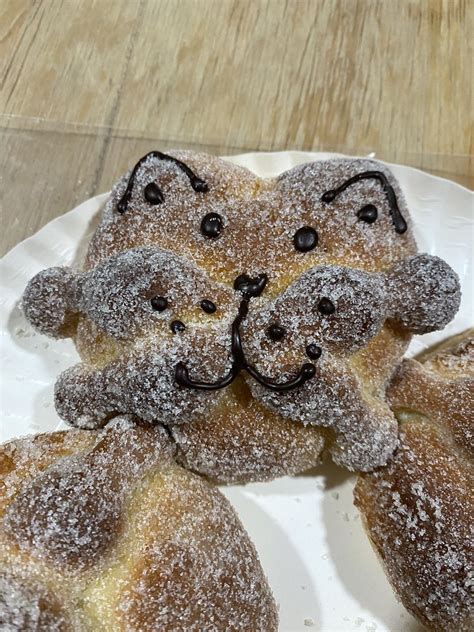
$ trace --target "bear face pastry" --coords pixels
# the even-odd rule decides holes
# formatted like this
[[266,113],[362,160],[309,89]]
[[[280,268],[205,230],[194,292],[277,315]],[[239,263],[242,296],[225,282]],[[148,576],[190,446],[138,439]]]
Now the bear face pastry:
[[[100,427],[116,414],[131,413],[150,423],[162,423],[170,429],[184,463],[212,477],[228,480],[271,477],[273,472],[293,472],[314,465],[325,443],[336,461],[352,469],[367,470],[386,462],[396,444],[396,420],[383,399],[384,387],[413,332],[420,333],[444,327],[459,306],[459,281],[449,266],[436,257],[416,254],[406,207],[398,185],[387,168],[367,160],[339,160],[300,166],[273,180],[261,180],[245,170],[208,156],[177,151],[173,156],[152,152],[115,186],[90,245],[83,273],[60,267],[42,272],[29,283],[23,301],[25,315],[39,331],[56,337],[73,335],[83,362],[60,376],[56,386],[56,408],[65,421],[87,428]],[[212,428],[213,417],[231,425],[241,417],[249,427],[246,437],[236,449],[235,467],[220,468],[221,430]],[[265,429],[272,421],[281,431],[281,457],[265,447]],[[251,476],[244,466],[250,444],[254,453],[259,442],[262,460]],[[296,455],[311,432],[313,449],[303,460]],[[284,442],[289,420],[298,426],[298,440]],[[231,407],[234,420],[224,421],[219,411]],[[199,456],[200,447],[208,456],[208,468]],[[256,402],[249,414],[249,398]]]

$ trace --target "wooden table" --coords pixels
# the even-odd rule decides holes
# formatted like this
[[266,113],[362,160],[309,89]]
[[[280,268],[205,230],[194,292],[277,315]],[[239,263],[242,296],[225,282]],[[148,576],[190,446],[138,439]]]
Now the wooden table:
[[473,157],[470,108],[472,101],[472,0],[95,0],[0,0],[0,189],[3,227],[0,248],[2,254],[47,222],[92,195],[108,189],[120,173],[149,149],[183,146],[224,154],[255,150],[310,149],[362,154],[374,151],[380,158],[413,165],[472,186]]

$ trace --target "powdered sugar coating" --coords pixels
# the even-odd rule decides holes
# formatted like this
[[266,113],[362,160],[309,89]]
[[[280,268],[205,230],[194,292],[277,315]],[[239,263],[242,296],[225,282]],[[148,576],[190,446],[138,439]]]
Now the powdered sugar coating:
[[0,624],[3,632],[28,632],[32,631],[57,632],[65,632],[71,629],[71,623],[63,611],[55,595],[50,593],[42,587],[29,585],[27,578],[18,578],[13,575],[0,573]]
[[229,388],[225,389],[219,402],[212,410],[212,415],[200,415],[190,424],[173,425],[170,429],[177,448],[176,459],[185,467],[200,473],[218,482],[229,483],[270,480],[280,476],[302,472],[316,466],[320,461],[320,456],[328,438],[318,428],[297,423],[278,414],[261,404],[251,393],[243,378],[239,377]]
[[418,360],[405,361],[396,375],[387,393],[402,425],[398,449],[387,467],[360,478],[355,491],[355,502],[363,514],[369,534],[381,557],[390,580],[406,607],[432,630],[469,631],[474,624],[474,595],[472,590],[474,505],[472,493],[474,482],[473,452],[474,414],[474,359],[472,352],[474,337],[472,331],[460,335],[427,352]]
[[391,406],[396,410],[413,409],[427,416],[432,422],[449,431],[450,441],[454,441],[457,450],[468,458],[474,459],[474,331],[470,330],[448,341],[437,350],[429,351],[418,360],[405,360],[400,366],[394,376],[387,394]]
[[[166,331],[170,327],[170,323],[178,318],[186,323],[191,318],[197,322],[203,314],[200,302],[210,296],[219,307],[219,313],[212,319],[206,319],[210,327],[223,315],[229,315],[238,308],[235,293],[223,285],[212,283],[204,273],[178,256],[155,247],[143,247],[130,250],[111,257],[79,280],[80,292],[79,311],[86,314],[106,334],[115,338],[132,338],[139,333],[155,329],[164,323]],[[168,306],[162,311],[154,310],[151,302],[152,297],[164,297],[168,302]]]
[[124,357],[120,357],[107,365],[101,370],[91,370],[87,365],[79,364],[61,374],[55,386],[55,404],[59,414],[69,423],[78,427],[91,428],[103,425],[115,414],[131,413],[150,423],[178,424],[191,422],[194,418],[205,413],[218,402],[222,393],[218,391],[204,391],[182,388],[176,384],[175,369],[178,362],[185,360],[192,374],[211,381],[230,370],[230,334],[226,331],[214,331],[212,337],[201,329],[185,331],[162,341],[159,352],[145,340],[136,346]]
[[[330,429],[332,436],[336,439],[330,450],[334,460],[341,465],[350,469],[365,471],[386,463],[396,444],[397,426],[394,416],[387,405],[365,393],[355,373],[346,367],[345,363],[325,351],[316,364],[316,375],[296,391],[288,393],[276,393],[268,390],[255,382],[247,380],[252,392],[264,405],[288,418]],[[280,375],[283,379],[286,374],[284,370]]]
[[[250,355],[255,349],[256,361],[277,366],[282,349],[303,347],[310,343],[323,344],[325,348],[339,351],[343,354],[348,355],[366,345],[379,331],[385,318],[385,306],[386,300],[383,275],[371,274],[341,266],[318,266],[306,272],[283,292],[274,302],[268,302],[256,314],[252,313],[243,329],[251,340],[249,351]],[[285,328],[284,339],[278,344],[272,343],[267,334],[268,326],[276,323]],[[318,307],[322,299],[331,301],[335,310],[333,314],[323,314]]]
[[[90,244],[84,271],[70,280],[68,307],[76,344],[84,363],[60,376],[54,394],[59,414],[67,421],[86,428],[100,427],[116,414],[130,413],[152,423],[176,424],[199,423],[221,410],[222,391],[194,389],[179,383],[175,374],[179,363],[186,367],[190,381],[218,383],[236,362],[231,342],[242,294],[234,288],[234,280],[241,275],[267,275],[266,288],[258,298],[251,298],[240,330],[246,362],[275,383],[295,379],[304,364],[309,364],[306,348],[310,344],[320,346],[323,357],[315,361],[316,375],[296,391],[279,396],[246,377],[252,393],[268,410],[299,423],[329,428],[336,458],[350,468],[367,470],[386,461],[394,444],[394,418],[380,399],[386,382],[409,339],[403,330],[432,328],[452,317],[460,293],[450,267],[411,258],[415,250],[404,198],[389,169],[369,160],[340,160],[302,165],[272,180],[261,180],[246,170],[204,154],[172,152],[176,158],[185,162],[207,185],[207,192],[193,189],[184,170],[171,161],[148,156],[137,170],[126,209],[117,208],[131,174],[121,177],[105,207],[100,224]],[[409,230],[403,234],[396,232],[386,192],[377,178],[355,182],[331,201],[323,201],[325,194],[360,172],[381,171],[395,191],[401,212],[408,220]],[[30,320],[42,331],[51,298],[40,274],[32,283],[37,304]],[[292,239],[301,227],[309,227],[319,235],[312,251],[300,252]],[[212,239],[201,231],[201,220],[211,212],[222,220],[222,231]],[[422,289],[409,283],[415,268],[420,278],[425,272],[440,276],[434,297],[432,281],[425,282]],[[377,205],[378,217],[374,224],[362,221],[357,212],[366,204]],[[163,193],[162,203],[149,203],[143,190],[153,181]],[[278,342],[268,339],[268,328],[276,322],[285,327],[285,338]],[[370,356],[380,354],[381,345],[391,361],[382,369]],[[333,301],[335,314],[321,314],[319,300]],[[207,315],[200,306],[204,299],[213,301],[218,311]],[[162,311],[153,310],[152,297],[160,297],[166,306]],[[194,455],[191,460],[212,476],[201,459]],[[402,323],[402,328],[386,323],[387,317]],[[234,476],[244,475],[240,465]]]
[[74,332],[76,321],[74,315],[76,311],[75,280],[75,275],[71,269],[56,267],[39,272],[29,283],[22,298],[22,305],[26,318],[35,324],[36,329],[42,333],[57,338],[71,336]]
[[[125,495],[138,480],[165,458],[170,459],[173,453],[167,434],[161,427],[145,429],[111,430],[105,433],[92,450],[86,454],[61,460],[37,477],[18,494],[6,511],[2,523],[3,531],[22,548],[35,551],[37,555],[44,556],[56,565],[86,566],[95,562],[98,556],[103,555],[117,536]],[[143,435],[148,438],[149,443],[145,448]]]
[[[278,629],[275,605],[252,544],[226,499],[215,489],[173,463],[171,445],[162,428],[120,426],[100,432],[71,431],[79,451],[56,461],[57,455],[72,449],[73,442],[57,433],[43,436],[35,447],[46,467],[42,474],[28,458],[30,439],[16,441],[2,446],[10,464],[3,476],[4,489],[9,490],[12,478],[16,491],[10,498],[0,525],[0,563],[7,581],[0,603],[0,610],[13,630],[25,629],[80,630],[88,629],[167,630],[198,630],[245,629],[272,631]],[[119,500],[102,508],[110,514],[117,512],[118,522],[104,520],[98,530],[97,499],[108,494],[106,475]],[[61,489],[79,469],[83,474],[70,489],[72,496],[61,494]],[[51,628],[22,627],[24,622],[51,621]],[[106,532],[106,546],[97,547],[95,538],[102,539]],[[12,529],[13,514],[22,531]],[[92,447],[89,438],[96,439]]]

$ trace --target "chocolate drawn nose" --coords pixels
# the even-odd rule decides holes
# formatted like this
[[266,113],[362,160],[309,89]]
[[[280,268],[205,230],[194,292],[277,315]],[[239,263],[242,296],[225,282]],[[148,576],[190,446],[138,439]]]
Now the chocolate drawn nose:
[[268,281],[268,277],[264,272],[253,278],[246,274],[242,274],[236,277],[234,284],[234,289],[241,292],[248,297],[257,297],[261,295]]

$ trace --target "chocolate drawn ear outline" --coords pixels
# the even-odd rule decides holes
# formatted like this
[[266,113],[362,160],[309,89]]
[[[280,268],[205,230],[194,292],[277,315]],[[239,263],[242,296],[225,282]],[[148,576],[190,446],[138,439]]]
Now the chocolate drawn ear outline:
[[421,334],[443,329],[454,317],[459,308],[461,297],[461,289],[458,275],[446,262],[438,257],[427,254],[419,254],[398,263],[386,274],[387,318],[396,320],[412,333]]
[[22,310],[29,323],[39,332],[54,338],[64,338],[71,337],[76,331],[79,312],[79,286],[78,281],[81,275],[66,267],[53,267],[41,271],[29,281],[23,294],[21,305]]

